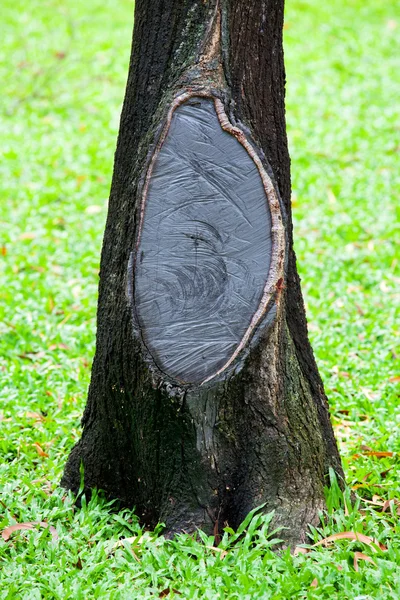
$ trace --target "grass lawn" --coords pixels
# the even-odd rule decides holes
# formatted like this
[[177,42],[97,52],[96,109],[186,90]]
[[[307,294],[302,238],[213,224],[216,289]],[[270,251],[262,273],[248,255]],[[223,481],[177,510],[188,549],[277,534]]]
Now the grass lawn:
[[[100,496],[76,511],[71,497],[58,487],[65,459],[78,438],[94,350],[98,267],[119,117],[127,73],[133,17],[132,1],[2,0],[2,27],[0,133],[0,275],[0,425],[0,530],[14,523],[44,521],[54,527],[14,532],[8,541],[0,538],[0,599],[140,599],[153,598],[250,599],[333,598],[357,600],[400,598],[400,494],[399,368],[400,212],[400,4],[387,0],[287,0],[285,33],[288,130],[291,148],[296,246],[308,314],[310,335],[330,400],[333,423],[344,462],[349,488],[343,496],[334,484],[328,495],[328,509],[319,529],[309,531],[314,542],[336,533],[350,531],[364,534],[365,538],[337,540],[297,555],[272,553],[279,532],[268,532],[268,517],[256,516],[244,526],[245,536],[227,532],[218,551],[209,539],[182,536],[166,542],[159,531],[141,533],[135,514],[128,511],[115,514]],[[351,487],[358,500],[350,502]]]

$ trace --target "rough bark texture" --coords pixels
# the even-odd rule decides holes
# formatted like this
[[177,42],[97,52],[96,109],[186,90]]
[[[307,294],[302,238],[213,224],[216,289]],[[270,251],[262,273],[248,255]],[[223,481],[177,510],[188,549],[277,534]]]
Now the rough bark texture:
[[[152,526],[163,520],[169,532],[201,528],[212,533],[227,522],[235,528],[251,509],[265,502],[265,511],[276,510],[276,522],[288,527],[286,538],[294,543],[305,538],[308,523],[315,522],[323,505],[323,486],[330,466],[342,477],[341,465],[331,427],[326,398],[307,335],[307,326],[293,246],[290,202],[290,167],[285,128],[284,89],[285,79],[282,44],[283,0],[227,0],[217,7],[214,0],[137,0],[132,55],[121,121],[101,263],[98,314],[97,345],[88,400],[83,419],[83,436],[69,457],[61,484],[77,492],[80,484],[80,466],[83,462],[85,490],[98,487],[136,509],[143,521]],[[129,276],[138,225],[138,207],[149,154],[154,146],[167,110],[177,93],[204,88],[217,89],[232,122],[242,124],[264,155],[263,162],[274,180],[285,219],[286,241],[285,272],[277,290],[276,317],[263,324],[236,369],[204,386],[179,386],[152,368],[134,329]],[[221,36],[212,40],[221,16]]]

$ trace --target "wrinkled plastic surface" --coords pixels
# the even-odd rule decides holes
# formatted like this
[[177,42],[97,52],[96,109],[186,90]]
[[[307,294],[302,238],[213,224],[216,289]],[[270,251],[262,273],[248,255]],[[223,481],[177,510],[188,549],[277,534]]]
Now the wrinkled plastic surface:
[[156,160],[149,183],[144,218],[135,268],[135,308],[143,340],[158,367],[172,378],[189,383],[200,383],[220,369],[232,355],[243,337],[260,302],[268,274],[271,256],[271,221],[266,194],[257,167],[243,146],[230,134],[221,128],[212,99],[195,98],[185,102],[174,111],[169,131]]

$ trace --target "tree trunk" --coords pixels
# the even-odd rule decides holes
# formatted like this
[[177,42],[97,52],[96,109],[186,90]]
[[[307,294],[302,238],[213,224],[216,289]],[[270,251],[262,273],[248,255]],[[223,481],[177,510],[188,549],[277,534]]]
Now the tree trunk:
[[96,351],[88,400],[83,419],[83,435],[69,457],[61,484],[77,492],[83,463],[85,491],[97,487],[135,509],[143,522],[151,526],[163,520],[168,532],[221,529],[226,522],[236,528],[251,509],[265,502],[265,511],[276,510],[276,522],[290,528],[283,533],[290,542],[303,540],[309,523],[315,523],[324,504],[323,489],[329,467],[343,475],[322,384],[308,339],[305,315],[293,249],[290,201],[290,167],[285,128],[284,89],[285,78],[282,46],[283,0],[137,0],[132,55],[121,122],[101,261]]

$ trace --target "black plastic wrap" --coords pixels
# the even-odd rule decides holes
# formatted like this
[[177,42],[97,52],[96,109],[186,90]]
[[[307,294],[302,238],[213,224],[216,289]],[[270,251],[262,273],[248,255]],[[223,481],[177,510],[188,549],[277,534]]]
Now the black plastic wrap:
[[256,164],[241,143],[232,135],[222,129],[212,99],[196,98],[182,104],[176,108],[166,137],[154,164],[148,186],[142,227],[135,265],[135,309],[144,342],[158,367],[172,378],[188,383],[199,383],[217,372],[232,355],[242,339],[259,305],[271,263],[271,220],[266,193]]

